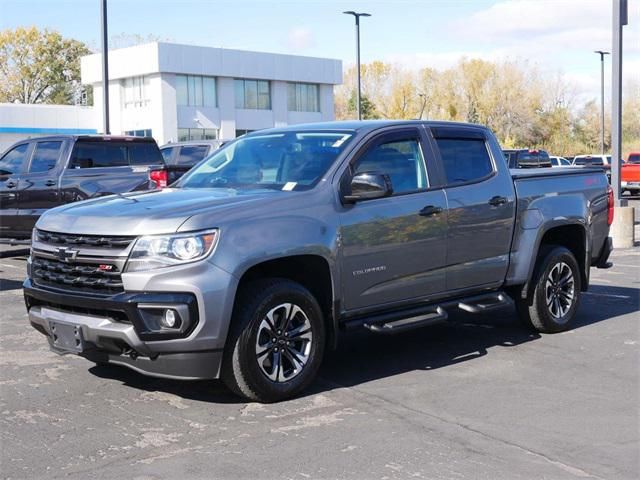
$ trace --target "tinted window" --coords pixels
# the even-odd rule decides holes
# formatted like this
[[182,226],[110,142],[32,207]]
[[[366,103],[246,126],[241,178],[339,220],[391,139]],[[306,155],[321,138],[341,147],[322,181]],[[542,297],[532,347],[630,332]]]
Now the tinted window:
[[453,183],[466,182],[480,179],[488,175],[494,170],[484,141],[479,139],[456,139],[438,138],[436,141],[440,151],[448,183]]
[[166,164],[170,163],[171,159],[176,148],[177,147],[172,147],[174,148],[164,148],[160,150],[164,161]]
[[181,147],[179,155],[177,160],[177,164],[186,165],[194,165],[205,157],[208,153],[209,147],[205,145],[196,145],[192,146],[185,146]]
[[73,153],[70,168],[92,168],[109,167],[128,166],[126,146],[122,143],[102,142],[77,142]]
[[633,164],[640,164],[640,154],[630,154],[628,158],[627,162]]
[[36,145],[35,151],[32,157],[29,171],[33,173],[38,172],[47,172],[55,167],[59,157],[60,149],[62,145],[62,141],[53,141],[49,142],[37,142]]
[[163,163],[162,156],[156,144],[154,143],[128,143],[129,157],[129,161],[131,165],[142,165],[161,164]]
[[427,184],[423,157],[417,139],[406,140],[383,143],[372,148],[359,159],[355,166],[355,173],[376,172],[388,174],[391,180],[394,193],[401,193],[426,188]]
[[4,175],[16,173],[20,172],[22,164],[25,158],[26,153],[28,148],[28,144],[22,144],[12,149],[4,155],[0,161],[0,175]]
[[556,158],[552,158],[551,161],[552,165],[556,166],[560,166],[560,159]]
[[604,164],[602,158],[600,157],[582,157],[574,159],[574,163],[576,165],[600,165],[600,166]]
[[186,188],[233,188],[238,189],[269,188],[287,191],[294,190],[304,190],[312,187],[332,164],[348,143],[352,136],[350,133],[340,132],[288,131],[283,133],[255,134],[238,139],[224,148],[216,151],[182,178],[176,186]]

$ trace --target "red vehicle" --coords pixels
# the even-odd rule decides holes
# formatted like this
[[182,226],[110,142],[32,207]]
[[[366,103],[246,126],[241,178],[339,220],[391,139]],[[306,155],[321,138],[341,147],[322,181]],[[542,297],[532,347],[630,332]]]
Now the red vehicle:
[[628,156],[627,161],[621,167],[621,185],[622,193],[629,191],[632,195],[636,195],[640,193],[640,152],[631,152]]

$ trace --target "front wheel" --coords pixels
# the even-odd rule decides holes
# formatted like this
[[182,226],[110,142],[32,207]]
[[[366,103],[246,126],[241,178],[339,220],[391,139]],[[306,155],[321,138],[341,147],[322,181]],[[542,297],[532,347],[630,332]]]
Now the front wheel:
[[579,266],[572,252],[564,247],[556,246],[543,251],[539,256],[534,279],[533,292],[525,299],[517,298],[516,303],[519,316],[523,321],[542,333],[554,333],[570,329],[579,304],[581,288],[581,279]]
[[239,294],[234,312],[222,368],[222,379],[229,388],[237,394],[250,400],[262,402],[273,402],[294,396],[308,385],[315,377],[323,356],[325,341],[325,326],[321,309],[313,295],[301,285],[289,280],[276,278],[255,281],[245,286]]

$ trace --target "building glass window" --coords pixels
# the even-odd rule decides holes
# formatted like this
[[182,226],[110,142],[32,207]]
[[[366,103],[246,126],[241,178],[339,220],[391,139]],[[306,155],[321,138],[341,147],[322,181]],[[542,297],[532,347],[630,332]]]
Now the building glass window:
[[241,109],[254,109],[271,110],[270,93],[270,85],[269,81],[261,80],[235,79],[235,100],[236,108]]
[[152,129],[142,129],[138,130],[133,130],[125,131],[124,134],[128,136],[143,137],[152,137]]
[[181,106],[200,106],[217,107],[216,96],[216,82],[214,77],[208,77],[189,75],[176,75],[176,96],[177,104]]
[[149,101],[148,95],[149,87],[149,78],[141,76],[139,77],[134,77],[126,78],[121,82],[124,90],[124,107],[129,108],[142,107],[147,105]]
[[214,140],[218,138],[218,129],[200,128],[178,128],[178,141],[201,140]]
[[288,83],[288,111],[309,112],[319,112],[319,87],[317,84],[295,83]]

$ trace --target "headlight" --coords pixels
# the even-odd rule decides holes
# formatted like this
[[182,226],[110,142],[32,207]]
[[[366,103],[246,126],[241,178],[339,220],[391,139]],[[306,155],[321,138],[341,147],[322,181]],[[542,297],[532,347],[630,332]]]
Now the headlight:
[[125,272],[143,271],[166,267],[188,263],[204,259],[213,251],[218,239],[218,229],[201,232],[169,235],[156,235],[139,237],[130,253]]

